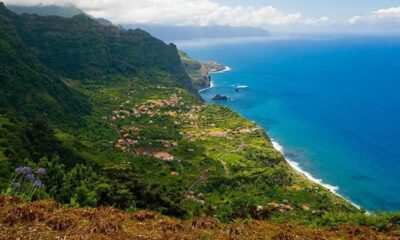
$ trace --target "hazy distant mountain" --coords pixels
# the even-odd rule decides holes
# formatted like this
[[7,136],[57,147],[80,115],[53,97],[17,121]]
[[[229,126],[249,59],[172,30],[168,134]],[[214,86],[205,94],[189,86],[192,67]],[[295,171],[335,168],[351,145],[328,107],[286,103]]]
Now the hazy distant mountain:
[[170,40],[184,40],[204,38],[218,38],[241,37],[256,37],[269,36],[270,34],[268,31],[260,28],[250,27],[243,27],[221,26],[207,26],[203,27],[195,26],[171,26],[157,25],[135,24],[124,24],[123,27],[132,29],[139,28],[144,30],[150,33],[154,36],[165,41]]
[[[215,26],[207,26],[203,27],[197,26],[173,26],[161,25],[139,24],[126,24],[122,27],[129,29],[134,29],[139,28],[148,32],[154,36],[164,41],[175,40],[184,40],[204,38],[220,38],[243,37],[261,37],[271,35],[268,31],[260,28],[250,27]],[[31,14],[37,14],[43,16],[49,16],[54,15],[69,18],[79,14],[84,14],[93,18],[95,18],[85,13],[83,10],[79,9],[72,5],[63,6],[53,5],[20,6],[14,5],[7,5],[7,8],[18,14],[26,13]],[[96,20],[101,24],[107,26],[113,24],[109,20],[100,18]]]
[[83,11],[77,8],[72,5],[66,6],[61,6],[53,5],[45,6],[41,5],[31,6],[23,6],[11,5],[7,5],[7,8],[14,12],[18,14],[26,13],[31,14],[37,14],[43,16],[53,15],[65,17],[72,17],[79,14],[85,14]]
[[[45,6],[46,5],[27,6],[7,5],[7,8],[12,11],[18,14],[28,13],[29,14],[36,14],[42,16],[59,16],[68,18],[81,14],[83,14],[88,16],[94,18],[88,14],[87,14],[82,10],[72,5],[62,6],[55,5],[51,5]],[[102,18],[97,18],[99,19],[95,19],[101,24],[107,26],[113,24],[110,21]]]

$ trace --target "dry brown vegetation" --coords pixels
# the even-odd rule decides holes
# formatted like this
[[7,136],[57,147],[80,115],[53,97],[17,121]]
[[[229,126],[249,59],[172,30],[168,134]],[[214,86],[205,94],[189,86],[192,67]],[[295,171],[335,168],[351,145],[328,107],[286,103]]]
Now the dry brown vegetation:
[[17,198],[0,196],[0,239],[131,239],[268,239],[279,240],[302,239],[400,239],[399,233],[394,230],[385,232],[377,232],[365,227],[357,227],[345,226],[319,229],[289,224],[274,224],[263,221],[243,221],[238,223],[224,224],[213,218],[199,218],[188,221],[179,220],[161,216],[154,212],[147,211],[125,212],[112,208],[85,209],[81,208],[68,208],[51,201],[42,201],[23,203]]

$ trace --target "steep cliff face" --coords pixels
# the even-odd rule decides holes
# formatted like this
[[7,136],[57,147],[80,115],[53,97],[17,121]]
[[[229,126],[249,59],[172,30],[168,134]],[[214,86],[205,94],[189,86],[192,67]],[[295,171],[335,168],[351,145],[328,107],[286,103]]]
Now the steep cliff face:
[[179,51],[179,55],[181,59],[182,65],[185,70],[190,77],[192,81],[193,86],[197,91],[206,88],[210,87],[211,81],[211,73],[225,70],[227,68],[223,64],[213,61],[199,61],[192,58],[182,51]]
[[85,15],[77,15],[69,19],[53,16],[42,17],[35,15],[22,15],[17,18],[16,25],[19,34],[24,42],[35,54],[42,63],[64,76],[75,79],[91,79],[113,74],[120,74],[128,76],[133,76],[142,73],[158,71],[168,73],[170,84],[191,90],[190,80],[182,68],[176,47],[173,43],[168,45],[141,30],[124,30],[114,26],[104,26]]

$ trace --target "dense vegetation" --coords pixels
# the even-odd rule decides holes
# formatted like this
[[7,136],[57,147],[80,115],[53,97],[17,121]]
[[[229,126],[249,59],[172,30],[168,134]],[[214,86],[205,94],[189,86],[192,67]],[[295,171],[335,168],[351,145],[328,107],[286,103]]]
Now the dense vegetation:
[[82,80],[102,77],[113,74],[120,74],[128,76],[141,74],[156,70],[168,73],[162,81],[185,88],[191,89],[190,79],[183,70],[177,51],[176,46],[172,44],[168,45],[145,32],[140,30],[125,30],[112,26],[103,26],[96,21],[84,15],[78,15],[68,19],[53,16],[41,17],[33,15],[22,15],[17,18],[16,25],[18,31],[25,44],[35,53],[39,60],[47,66],[66,77]]
[[17,16],[0,5],[0,110],[3,115],[6,112],[14,118],[19,118],[24,117],[31,119],[40,114],[46,113],[53,120],[58,119],[62,121],[72,121],[74,118],[77,123],[82,114],[88,113],[90,107],[80,94],[66,85],[61,77],[41,63],[36,57],[28,48],[20,36],[14,23]]
[[103,26],[82,14],[69,19],[58,17],[42,17],[35,15],[16,15],[0,4],[0,85],[0,188],[7,194],[21,195],[16,182],[25,177],[28,182],[33,176],[20,172],[20,165],[30,169],[45,169],[36,191],[30,191],[29,199],[52,199],[67,205],[87,207],[113,206],[126,210],[146,209],[181,218],[213,216],[224,222],[250,218],[271,221],[333,226],[339,224],[354,224],[373,227],[380,230],[395,229],[398,225],[398,214],[368,215],[326,189],[309,181],[291,169],[280,153],[275,150],[262,129],[226,107],[203,104],[195,93],[185,66],[191,76],[202,76],[209,73],[200,71],[204,66],[184,55],[179,56],[175,46],[166,44],[139,30],[127,31],[111,26]]

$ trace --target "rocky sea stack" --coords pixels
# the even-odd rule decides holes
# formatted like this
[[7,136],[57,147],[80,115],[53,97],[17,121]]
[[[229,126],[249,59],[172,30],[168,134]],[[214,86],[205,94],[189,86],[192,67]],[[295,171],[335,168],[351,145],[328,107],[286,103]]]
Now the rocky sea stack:
[[228,99],[228,97],[226,96],[222,96],[219,94],[218,94],[212,98],[212,100],[217,101],[227,101]]

